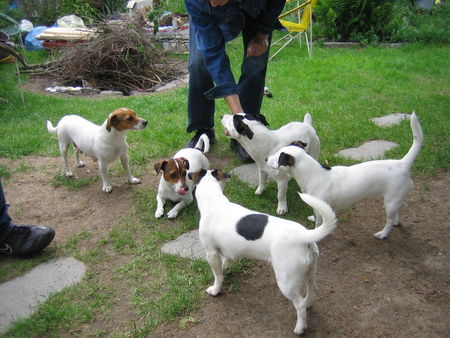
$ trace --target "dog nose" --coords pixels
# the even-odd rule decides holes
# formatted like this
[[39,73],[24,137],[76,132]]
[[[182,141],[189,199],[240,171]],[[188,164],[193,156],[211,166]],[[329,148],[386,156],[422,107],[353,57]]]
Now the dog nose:
[[222,114],[220,117],[220,119],[222,119],[224,115]]
[[148,122],[147,120],[144,120],[143,123],[144,126],[147,126]]
[[265,162],[269,161],[268,160],[268,157],[265,157]]

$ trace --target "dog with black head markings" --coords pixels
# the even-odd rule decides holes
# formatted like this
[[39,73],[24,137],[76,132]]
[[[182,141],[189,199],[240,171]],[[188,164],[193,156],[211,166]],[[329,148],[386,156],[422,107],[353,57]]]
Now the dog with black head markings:
[[304,117],[304,122],[291,122],[276,130],[270,130],[267,128],[268,124],[264,116],[260,114],[226,114],[222,116],[221,121],[226,136],[239,142],[256,163],[258,168],[259,178],[258,186],[255,192],[256,195],[261,195],[265,189],[268,177],[270,177],[277,182],[278,193],[277,197],[278,199],[277,214],[281,215],[288,211],[286,196],[289,178],[284,173],[274,171],[267,167],[266,162],[267,157],[287,145],[295,141],[299,141],[305,144],[306,151],[314,158],[318,158],[320,150],[320,141],[315,130],[312,125],[312,120],[311,116],[308,112]]
[[[330,168],[322,166],[304,150],[302,146],[294,145],[284,147],[268,158],[267,165],[274,170],[282,172],[294,178],[303,192],[317,197],[327,202],[335,210],[346,208],[359,201],[368,197],[375,196],[383,197],[386,216],[386,222],[383,230],[374,234],[375,238],[382,239],[387,237],[392,228],[400,223],[400,214],[403,201],[414,185],[408,173],[421,147],[423,140],[423,133],[417,117],[413,112],[410,122],[413,134],[413,143],[407,154],[401,160],[379,160],[369,161],[350,166],[335,166]],[[317,212],[315,216],[316,226],[323,222]]]
[[80,152],[98,161],[101,176],[103,183],[102,191],[109,193],[113,190],[109,180],[107,170],[108,164],[119,157],[128,179],[130,183],[137,184],[141,182],[140,180],[131,175],[129,167],[128,146],[126,139],[127,133],[131,130],[141,130],[145,128],[148,122],[144,119],[138,116],[133,110],[124,107],[114,110],[100,126],[93,123],[77,115],[65,115],[59,122],[55,128],[50,121],[47,121],[47,129],[49,133],[57,136],[59,143],[59,149],[64,161],[65,175],[71,177],[73,174],[69,166],[67,156],[69,145],[73,144],[75,148],[75,156],[78,167],[82,167],[86,164],[80,160]]
[[[324,220],[321,226],[309,231],[300,224],[292,221],[250,210],[240,205],[230,202],[223,192],[224,183],[231,177],[220,170],[201,170],[188,175],[197,184],[195,195],[200,213],[199,236],[209,264],[214,275],[214,284],[205,291],[212,296],[218,296],[223,282],[223,270],[227,268],[232,261],[242,258],[252,258],[262,260],[272,264],[278,285],[283,295],[292,302],[297,312],[297,320],[294,333],[302,334],[306,328],[306,308],[310,306],[316,293],[316,275],[319,253],[317,243],[332,232],[336,226],[335,214],[327,204],[319,199],[306,194],[300,194],[301,198],[319,213]],[[306,285],[306,296],[302,297],[301,290],[302,285]]]
[[209,162],[204,153],[209,152],[210,140],[206,134],[202,134],[194,148],[186,148],[179,151],[170,159],[162,159],[155,163],[154,167],[157,175],[162,171],[163,173],[161,177],[156,198],[157,200],[157,208],[155,212],[155,217],[160,219],[164,214],[164,206],[167,201],[172,201],[177,203],[167,214],[167,218],[176,218],[181,210],[193,201],[193,191],[195,186],[191,179],[188,177],[188,173],[204,169],[209,169]]

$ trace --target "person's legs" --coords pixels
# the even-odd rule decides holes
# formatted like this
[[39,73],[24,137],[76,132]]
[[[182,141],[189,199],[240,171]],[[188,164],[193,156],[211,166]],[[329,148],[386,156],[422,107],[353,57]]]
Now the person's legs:
[[0,242],[1,242],[7,237],[13,226],[11,224],[11,219],[7,212],[8,208],[4,194],[2,185],[0,180]]
[[8,207],[0,180],[0,253],[21,256],[28,256],[39,252],[49,245],[54,238],[55,232],[52,228],[44,226],[31,226],[27,225],[23,226],[14,225],[11,221],[11,219],[7,212]]
[[202,129],[210,129],[214,127],[214,116],[215,104],[214,100],[207,99],[204,93],[215,86],[209,73],[206,68],[203,56],[197,48],[195,28],[193,25],[190,25],[189,38],[189,48],[190,52],[189,59],[189,75],[188,98],[188,122],[187,131],[188,133]]
[[[246,23],[243,29],[242,33],[244,53],[241,69],[241,73],[238,84],[240,92],[239,97],[242,107],[245,113],[256,114],[260,112],[264,94],[265,79],[270,48],[271,36],[269,36],[269,47],[266,53],[257,57],[246,57],[246,52],[248,44],[253,38],[257,32],[255,28],[256,26],[250,17],[246,16]],[[235,140],[231,140],[230,145],[233,150],[235,150],[237,157],[243,161],[248,162],[252,162],[253,160],[239,143]]]
[[252,20],[247,15],[246,19],[246,23],[242,32],[244,47],[244,54],[241,69],[241,73],[238,84],[240,91],[240,101],[245,113],[256,114],[260,112],[264,94],[265,79],[266,75],[271,39],[271,35],[269,35],[269,46],[267,52],[257,57],[246,57],[246,52],[248,44],[257,32],[253,23],[252,25]]

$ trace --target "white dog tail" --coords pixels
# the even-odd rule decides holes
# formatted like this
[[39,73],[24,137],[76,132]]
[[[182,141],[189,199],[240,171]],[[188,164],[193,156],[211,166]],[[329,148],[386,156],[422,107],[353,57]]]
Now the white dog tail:
[[47,120],[47,129],[50,134],[57,135],[57,127],[54,127],[51,122]]
[[203,133],[199,138],[195,146],[195,148],[203,152],[204,153],[208,153],[210,148],[210,140],[207,134]]
[[312,118],[310,114],[308,113],[306,113],[304,117],[304,121],[303,121],[304,123],[309,125],[312,126]]
[[410,120],[413,136],[413,143],[407,154],[402,158],[402,160],[406,165],[409,169],[412,165],[418,153],[421,148],[423,141],[423,132],[421,126],[415,113],[414,111],[411,115]]
[[321,240],[331,233],[336,227],[337,221],[335,214],[331,207],[327,203],[320,199],[311,195],[303,193],[299,193],[299,195],[302,199],[305,202],[319,213],[323,220],[322,224],[318,227],[312,230],[308,230],[308,235],[307,242],[317,242]]

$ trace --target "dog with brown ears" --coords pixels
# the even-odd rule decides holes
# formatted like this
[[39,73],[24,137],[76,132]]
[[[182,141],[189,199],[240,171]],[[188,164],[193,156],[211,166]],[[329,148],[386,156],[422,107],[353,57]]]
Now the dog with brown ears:
[[111,113],[102,125],[97,125],[77,115],[65,115],[59,122],[55,128],[50,121],[47,121],[47,129],[49,133],[57,136],[59,143],[59,149],[64,161],[65,175],[70,177],[74,175],[70,169],[67,157],[69,147],[72,143],[75,148],[75,156],[78,167],[82,167],[86,164],[80,160],[80,152],[98,161],[101,176],[103,183],[102,191],[109,193],[113,190],[109,180],[107,170],[107,165],[119,157],[123,167],[130,183],[137,184],[141,182],[140,180],[131,175],[129,167],[128,146],[126,139],[127,133],[131,130],[141,130],[145,128],[148,122],[144,119],[140,117],[132,110],[128,108],[118,108]]
[[158,218],[162,217],[164,213],[164,206],[168,200],[177,203],[167,214],[167,218],[176,218],[181,210],[193,201],[193,192],[195,185],[192,180],[188,177],[188,173],[204,169],[209,169],[209,162],[204,153],[209,152],[210,140],[206,134],[202,134],[194,148],[185,148],[180,150],[170,159],[162,159],[155,163],[154,167],[157,174],[163,171],[158,188],[158,192],[156,197],[157,201],[157,208],[155,212],[155,217]]

